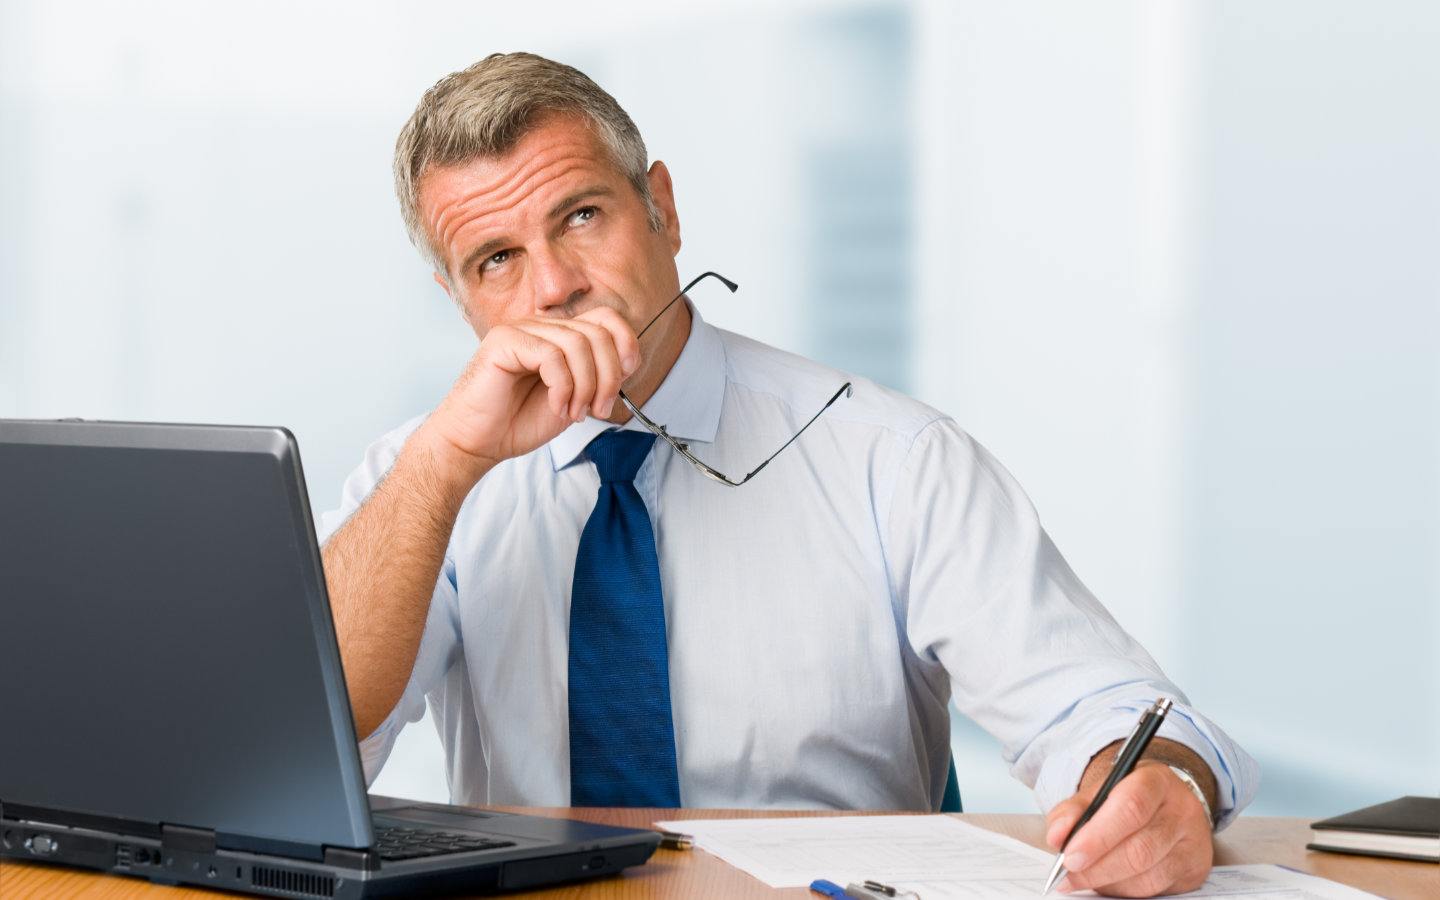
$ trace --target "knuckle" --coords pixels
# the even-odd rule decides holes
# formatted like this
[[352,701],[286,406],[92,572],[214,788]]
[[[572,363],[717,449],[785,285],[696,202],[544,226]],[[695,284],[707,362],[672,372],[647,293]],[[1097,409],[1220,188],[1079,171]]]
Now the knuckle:
[[566,362],[565,354],[557,348],[547,347],[541,351],[539,362],[535,369],[547,383],[567,383],[572,380],[572,373]]
[[514,342],[522,333],[511,324],[496,324],[489,329],[481,341],[482,345],[508,344]]
[[618,323],[623,321],[616,310],[608,306],[601,305],[583,312],[569,320],[578,327],[583,327],[587,329],[596,329],[608,331]]
[[594,327],[605,332],[618,340],[633,340],[636,330],[644,326],[644,321],[632,328],[629,322],[615,309],[608,307],[600,307],[595,310],[596,316],[590,320]]
[[1160,853],[1154,841],[1147,835],[1142,833],[1132,837],[1123,847],[1123,858],[1131,871],[1142,873],[1152,870],[1160,860]]
[[1135,791],[1113,794],[1108,805],[1112,812],[1112,817],[1130,832],[1138,832],[1150,817],[1150,811],[1143,794]]
[[1130,841],[1125,846],[1125,866],[1131,871],[1142,873],[1149,870],[1155,862],[1150,850],[1143,841]]
[[556,329],[549,339],[558,346],[563,348],[570,355],[589,347],[589,341],[585,334],[578,328],[568,325]]
[[550,342],[546,342],[539,347],[539,354],[544,362],[554,364],[561,368],[568,369],[566,362],[567,356],[562,347]]
[[[1172,855],[1167,857],[1146,875],[1153,887],[1152,893],[1166,892],[1170,893],[1179,892],[1190,888],[1180,888],[1179,885],[1189,871],[1185,863],[1176,857]],[[1205,879],[1202,875],[1201,882]]]
[[1208,859],[1201,865],[1191,867],[1175,878],[1172,886],[1175,892],[1183,893],[1197,890],[1203,885],[1211,870],[1211,863]]
[[628,326],[620,315],[615,310],[605,307],[606,318],[597,320],[576,319],[588,331],[586,332],[598,339],[610,340],[615,333],[628,331]]

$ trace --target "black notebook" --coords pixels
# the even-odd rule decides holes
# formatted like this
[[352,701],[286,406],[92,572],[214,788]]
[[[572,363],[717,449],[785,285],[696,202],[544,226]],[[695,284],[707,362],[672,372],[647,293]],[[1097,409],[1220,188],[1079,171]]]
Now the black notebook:
[[1440,862],[1440,797],[1409,796],[1312,823],[1312,840],[1306,847],[1314,850]]

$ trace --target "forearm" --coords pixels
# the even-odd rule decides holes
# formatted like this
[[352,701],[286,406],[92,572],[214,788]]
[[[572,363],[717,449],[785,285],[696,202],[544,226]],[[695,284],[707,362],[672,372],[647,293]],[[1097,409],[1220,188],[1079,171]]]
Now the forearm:
[[321,551],[328,589],[357,731],[362,738],[375,730],[399,701],[412,671],[424,629],[432,594],[460,506],[482,473],[457,465],[423,426],[410,437],[383,480]]

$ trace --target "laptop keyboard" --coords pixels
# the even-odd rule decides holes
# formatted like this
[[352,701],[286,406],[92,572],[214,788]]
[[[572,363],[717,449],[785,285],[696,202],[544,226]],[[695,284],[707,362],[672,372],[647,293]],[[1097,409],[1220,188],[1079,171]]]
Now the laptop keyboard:
[[392,826],[376,826],[374,830],[375,839],[372,849],[378,853],[382,860],[398,860],[515,846],[514,841],[468,833],[458,833],[427,829]]

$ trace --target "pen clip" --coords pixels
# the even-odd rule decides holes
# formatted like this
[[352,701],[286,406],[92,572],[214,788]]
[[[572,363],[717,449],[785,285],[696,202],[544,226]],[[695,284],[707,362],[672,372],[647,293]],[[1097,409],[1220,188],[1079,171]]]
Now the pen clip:
[[1168,698],[1160,698],[1142,715],[1141,719],[1128,735],[1116,752],[1116,762],[1122,759],[1136,741],[1140,740],[1144,727],[1149,717],[1156,716],[1163,720],[1173,705],[1173,701]]

